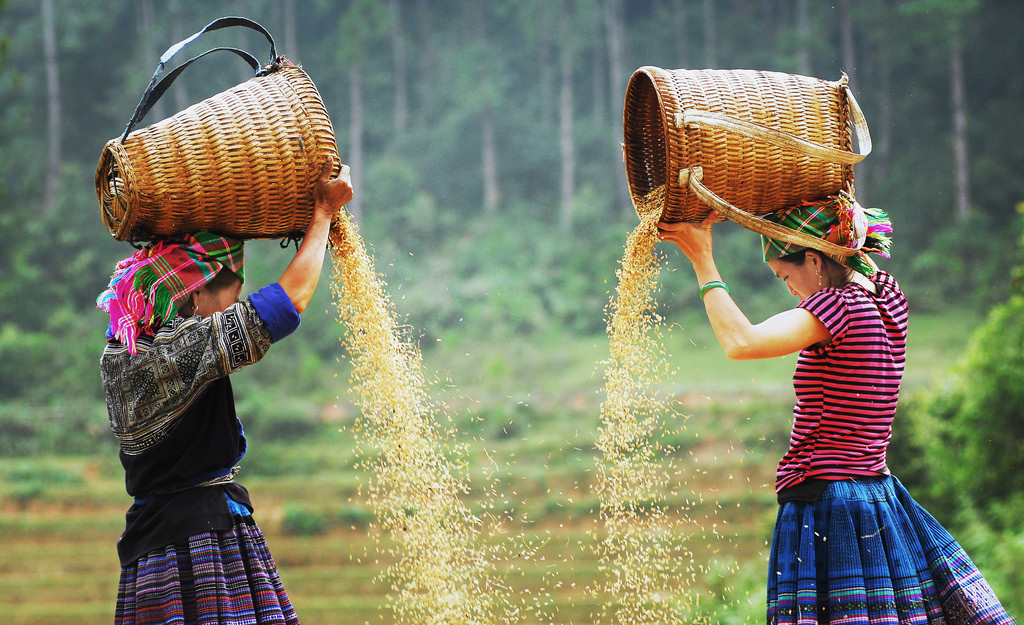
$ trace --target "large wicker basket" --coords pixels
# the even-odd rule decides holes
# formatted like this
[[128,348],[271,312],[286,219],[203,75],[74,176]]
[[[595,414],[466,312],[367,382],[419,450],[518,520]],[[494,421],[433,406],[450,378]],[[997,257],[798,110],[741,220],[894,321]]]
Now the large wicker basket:
[[[265,75],[260,75],[152,125],[110,140],[104,148],[94,177],[103,221],[115,239],[140,241],[205,229],[227,236],[244,239],[301,237],[311,218],[313,206],[312,191],[328,155],[334,156],[336,171],[340,164],[332,125],[316,86],[302,69],[277,59]],[[137,111],[133,122],[144,114]]]
[[777,227],[758,217],[809,200],[818,200],[843,190],[852,191],[853,168],[870,150],[870,138],[864,118],[848,87],[846,75],[836,82],[783,73],[748,70],[669,70],[646,65],[633,73],[627,88],[624,109],[624,156],[628,185],[635,202],[664,186],[663,221],[700,221],[713,209],[755,231],[773,230],[765,234],[779,235]]

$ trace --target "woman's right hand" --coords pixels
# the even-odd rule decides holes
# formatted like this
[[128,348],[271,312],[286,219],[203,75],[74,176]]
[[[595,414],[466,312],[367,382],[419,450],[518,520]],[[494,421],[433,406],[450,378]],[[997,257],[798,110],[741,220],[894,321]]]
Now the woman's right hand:
[[659,240],[673,242],[695,266],[713,259],[713,248],[712,225],[721,219],[717,212],[711,211],[707,217],[699,223],[683,222],[658,222],[658,231]]
[[333,219],[344,205],[353,199],[353,191],[351,184],[350,168],[346,164],[341,165],[339,177],[332,179],[334,157],[329,155],[313,191],[314,203],[314,214],[322,218],[326,217],[329,221]]

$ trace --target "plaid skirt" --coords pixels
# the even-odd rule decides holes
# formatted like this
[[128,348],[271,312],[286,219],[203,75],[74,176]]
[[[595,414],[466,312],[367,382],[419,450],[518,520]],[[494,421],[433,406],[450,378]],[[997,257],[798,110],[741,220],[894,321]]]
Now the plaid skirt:
[[815,503],[786,502],[779,507],[770,555],[767,601],[767,622],[772,625],[832,623],[949,625],[1012,624],[1017,622],[1004,610],[990,587],[958,543],[926,510],[916,503],[895,477],[832,482]]
[[189,537],[187,544],[173,545],[152,552],[121,571],[114,625],[215,624],[299,624],[298,619],[284,589],[274,562],[259,528],[250,517],[235,517],[235,527],[228,531],[203,533]]

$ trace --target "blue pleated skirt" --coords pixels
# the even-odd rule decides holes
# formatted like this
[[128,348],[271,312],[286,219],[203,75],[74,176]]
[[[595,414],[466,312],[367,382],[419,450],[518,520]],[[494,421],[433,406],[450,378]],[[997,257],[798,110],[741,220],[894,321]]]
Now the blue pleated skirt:
[[152,552],[121,571],[114,625],[221,625],[262,624],[297,625],[299,621],[284,588],[262,533],[251,517],[235,517],[234,529],[228,531],[203,533],[190,537],[185,544],[173,545]]
[[1017,623],[1003,608],[990,587],[958,543],[926,510],[916,503],[897,479],[890,477],[832,482],[816,503],[789,502],[780,505],[770,554],[767,602],[768,624],[912,624],[929,625],[994,624],[1005,625]]

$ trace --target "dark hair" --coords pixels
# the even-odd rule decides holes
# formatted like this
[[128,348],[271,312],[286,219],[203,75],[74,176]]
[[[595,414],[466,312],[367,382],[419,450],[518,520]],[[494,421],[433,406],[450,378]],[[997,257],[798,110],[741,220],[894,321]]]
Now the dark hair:
[[[817,250],[813,250],[822,260],[823,266],[830,282],[829,286],[842,286],[851,282],[853,278],[854,270],[838,262],[824,253]],[[803,248],[778,258],[779,261],[801,266],[806,262],[807,253],[812,250],[809,248]]]
[[809,248],[803,248],[778,258],[779,261],[800,266],[802,266],[806,259],[806,254]]
[[240,279],[236,273],[225,267],[223,267],[212,280],[206,284],[207,289],[212,292],[219,292],[226,288],[233,286]]
[[[240,280],[237,274],[224,266],[204,287],[212,293],[217,293],[236,284],[236,281]],[[177,314],[184,317],[191,317],[196,312],[191,306],[191,299],[179,303]]]

